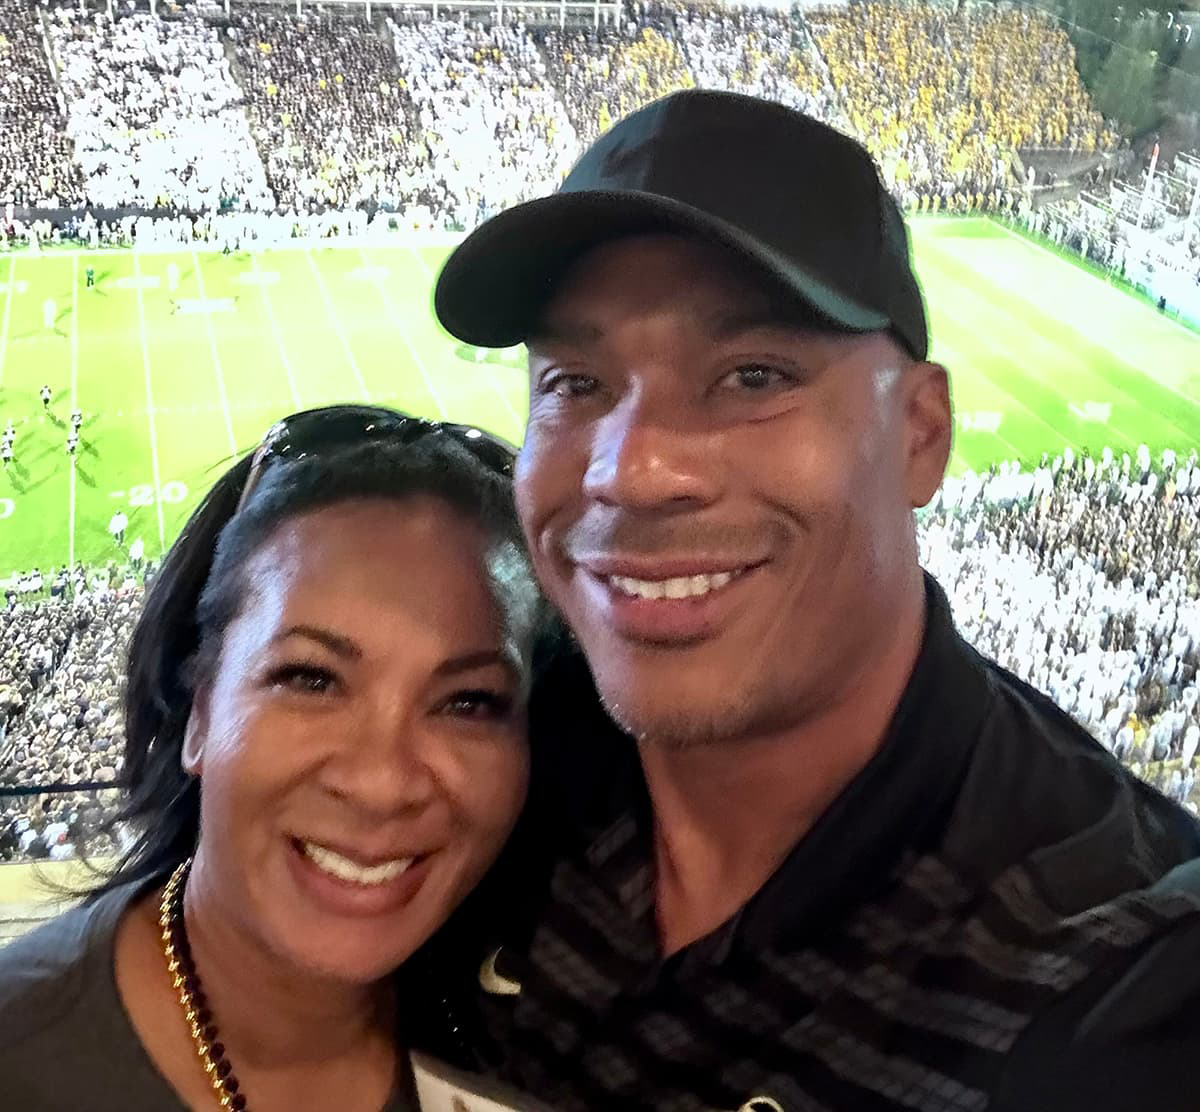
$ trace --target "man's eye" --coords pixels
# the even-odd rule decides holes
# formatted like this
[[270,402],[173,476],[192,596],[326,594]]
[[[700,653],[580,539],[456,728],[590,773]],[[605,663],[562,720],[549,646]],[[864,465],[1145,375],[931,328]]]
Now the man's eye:
[[747,364],[736,369],[723,377],[717,385],[721,388],[735,391],[754,392],[763,392],[772,388],[786,387],[795,384],[796,380],[794,375],[764,364]]
[[547,377],[540,385],[540,392],[545,395],[550,395],[563,398],[573,398],[589,396],[597,390],[599,385],[598,380],[591,376],[579,374],[559,373]]

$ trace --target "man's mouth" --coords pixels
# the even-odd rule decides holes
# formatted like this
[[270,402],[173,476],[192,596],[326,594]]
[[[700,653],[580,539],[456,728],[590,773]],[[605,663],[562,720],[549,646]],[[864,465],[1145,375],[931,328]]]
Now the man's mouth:
[[704,597],[724,588],[749,569],[749,565],[741,568],[713,573],[701,573],[663,578],[644,578],[621,575],[612,575],[601,577],[614,589],[630,597],[653,600],[664,599],[678,600]]

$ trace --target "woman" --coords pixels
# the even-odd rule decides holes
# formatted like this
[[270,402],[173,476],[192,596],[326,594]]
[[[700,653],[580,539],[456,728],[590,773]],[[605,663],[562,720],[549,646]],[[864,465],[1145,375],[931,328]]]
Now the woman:
[[442,924],[483,876],[513,828],[527,787],[526,701],[540,608],[511,505],[509,452],[474,430],[440,426],[369,407],[336,407],[297,415],[276,425],[257,452],[228,471],[193,515],[150,590],[130,647],[126,715],[128,804],[123,814],[142,834],[115,874],[88,903],[0,953],[0,1105],[27,1110],[229,1108],[371,1112],[411,1108],[408,1074],[394,1037],[405,1002],[394,1000],[389,975]]

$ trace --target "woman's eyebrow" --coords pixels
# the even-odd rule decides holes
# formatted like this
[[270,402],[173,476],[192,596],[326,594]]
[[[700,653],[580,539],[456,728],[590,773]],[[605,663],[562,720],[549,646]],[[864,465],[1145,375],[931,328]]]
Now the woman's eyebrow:
[[434,670],[434,675],[438,677],[451,676],[497,664],[509,671],[515,671],[509,655],[496,648],[477,651],[449,658],[438,665]]
[[294,636],[299,636],[318,642],[337,655],[347,659],[358,659],[362,657],[362,650],[353,640],[325,629],[305,624],[295,624],[287,628],[272,638],[272,644]]

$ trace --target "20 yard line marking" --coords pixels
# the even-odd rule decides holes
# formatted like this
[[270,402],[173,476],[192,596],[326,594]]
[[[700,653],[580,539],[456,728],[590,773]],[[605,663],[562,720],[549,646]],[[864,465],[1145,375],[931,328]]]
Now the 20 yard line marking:
[[[504,407],[508,411],[519,428],[523,428],[524,420],[517,412],[505,393],[500,388],[496,381],[495,372],[490,370],[485,376],[488,385]],[[415,247],[409,246],[408,249],[431,282],[433,278],[433,271],[421,256],[419,252]]]
[[[259,281],[258,286],[262,298],[272,337],[279,352],[281,363],[285,372],[293,405],[297,412],[303,407],[295,380],[292,367],[282,337],[270,297],[265,282]],[[258,252],[251,252],[251,264],[255,275],[261,274],[258,258]]]
[[[203,316],[218,389],[231,458],[239,455],[233,428],[223,370],[216,343],[211,313],[205,312]],[[193,259],[200,297],[204,302],[208,301],[201,263],[198,252],[194,248],[191,253]]]
[[[435,388],[427,367],[408,337],[406,327],[400,319],[394,305],[383,284],[383,280],[376,276],[372,282],[380,296],[386,314],[399,335],[412,361],[418,369],[428,392],[439,412],[441,419],[446,420],[448,413],[445,404]],[[370,269],[372,264],[365,249],[359,249],[359,255],[365,269]]]
[[370,395],[357,361],[354,356],[340,322],[333,307],[328,291],[310,248],[305,248],[305,255],[334,330],[359,387],[364,399],[370,401]]
[[[78,256],[72,258],[72,315],[70,357],[70,402],[72,414],[78,407],[78,333],[79,329],[78,266]],[[74,570],[75,562],[76,507],[76,457],[73,453],[70,457],[69,482],[68,557],[68,567]]]
[[0,327],[0,384],[2,386],[6,359],[12,307],[15,294],[15,274],[16,254],[10,256],[7,295],[2,327]]
[[140,339],[147,407],[147,415],[151,453],[152,474],[160,549],[160,554],[165,551],[165,530],[161,496],[161,482],[154,406],[146,324],[144,298],[141,286],[141,274],[139,254],[134,250],[133,255],[136,283],[136,302],[138,314]]

